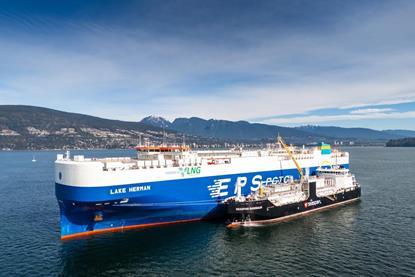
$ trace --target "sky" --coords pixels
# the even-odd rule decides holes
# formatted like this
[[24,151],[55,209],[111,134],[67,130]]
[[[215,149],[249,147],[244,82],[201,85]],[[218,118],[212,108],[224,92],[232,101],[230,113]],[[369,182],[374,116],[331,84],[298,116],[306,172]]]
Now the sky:
[[208,1],[156,1],[44,1],[10,1],[0,0],[0,104],[22,104],[39,106],[115,119],[137,121],[148,115],[157,115],[170,119],[195,116],[205,118],[240,120],[285,126],[316,125],[352,127],[365,127],[377,129],[415,129],[415,30],[413,22],[415,15],[415,1],[379,1],[298,0],[276,1],[246,0]]

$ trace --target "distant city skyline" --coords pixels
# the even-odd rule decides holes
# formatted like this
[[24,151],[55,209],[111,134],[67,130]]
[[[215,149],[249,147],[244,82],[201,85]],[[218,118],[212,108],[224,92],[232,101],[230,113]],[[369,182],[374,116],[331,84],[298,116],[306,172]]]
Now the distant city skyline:
[[41,1],[0,1],[0,104],[19,104],[39,106],[115,119],[138,121],[147,115],[157,115],[170,119],[195,116],[209,119],[242,120],[284,126],[315,125],[328,125],[346,127],[364,127],[376,129],[415,129],[415,30],[412,25],[415,14],[415,2],[411,1],[142,1]]

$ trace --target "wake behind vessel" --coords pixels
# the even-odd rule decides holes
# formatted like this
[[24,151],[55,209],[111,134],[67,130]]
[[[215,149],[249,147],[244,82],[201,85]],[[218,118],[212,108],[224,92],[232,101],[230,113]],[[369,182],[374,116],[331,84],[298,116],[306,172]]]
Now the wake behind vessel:
[[[59,154],[55,163],[55,188],[60,210],[62,239],[97,233],[173,223],[193,221],[226,216],[223,201],[236,193],[236,185],[240,185],[241,195],[247,195],[263,186],[274,184],[286,184],[300,177],[293,160],[278,143],[262,149],[248,150],[239,149],[194,151],[185,146],[137,146],[137,157],[103,158],[86,158],[80,155],[72,157]],[[290,147],[292,153],[307,175],[315,174],[318,168],[330,166],[340,166],[347,169],[349,165],[349,153],[330,149],[329,145],[322,145],[318,147],[304,148]]]

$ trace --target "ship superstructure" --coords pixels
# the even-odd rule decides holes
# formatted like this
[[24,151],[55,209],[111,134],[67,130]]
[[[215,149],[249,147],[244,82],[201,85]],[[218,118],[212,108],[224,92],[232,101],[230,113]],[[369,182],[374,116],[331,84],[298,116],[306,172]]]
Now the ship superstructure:
[[[90,234],[178,222],[192,221],[224,216],[226,212],[222,204],[224,200],[236,194],[239,188],[241,194],[246,195],[256,191],[262,186],[273,184],[287,184],[300,177],[297,167],[290,155],[278,143],[262,149],[192,150],[185,146],[137,146],[137,157],[101,158],[86,158],[80,155],[74,156],[59,154],[55,163],[55,187],[61,215],[61,235],[63,239]],[[303,170],[303,175],[314,175],[318,168],[335,166],[348,169],[349,165],[349,156],[347,152],[332,150],[327,144],[316,147],[298,147],[289,146],[292,155]]]

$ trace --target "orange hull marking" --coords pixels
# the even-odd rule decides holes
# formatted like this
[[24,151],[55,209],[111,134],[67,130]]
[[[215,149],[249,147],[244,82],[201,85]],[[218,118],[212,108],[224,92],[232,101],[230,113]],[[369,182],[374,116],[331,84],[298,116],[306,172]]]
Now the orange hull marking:
[[241,227],[240,226],[240,224],[236,223],[231,223],[226,226],[226,227],[230,229],[233,229]]
[[69,235],[61,236],[61,240],[65,240],[77,238],[84,237],[96,234],[108,233],[113,232],[120,232],[126,230],[137,229],[142,228],[159,226],[164,225],[168,225],[180,223],[184,223],[200,221],[202,219],[198,218],[197,219],[181,220],[169,222],[151,223],[135,225],[128,226],[116,227],[109,228],[97,230],[83,232]]

